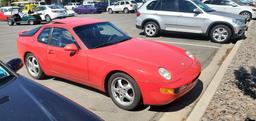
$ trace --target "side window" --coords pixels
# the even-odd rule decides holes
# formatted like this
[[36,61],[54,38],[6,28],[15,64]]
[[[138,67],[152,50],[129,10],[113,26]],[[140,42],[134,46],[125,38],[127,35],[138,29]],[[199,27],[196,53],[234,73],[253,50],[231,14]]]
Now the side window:
[[178,11],[177,6],[178,8],[178,2],[175,0],[162,0],[157,4],[156,9],[156,10],[167,11]]
[[47,44],[49,40],[50,30],[52,29],[49,28],[47,28],[43,30],[40,34],[38,38],[38,42],[40,42],[46,44]]
[[66,30],[61,28],[54,28],[53,32],[52,33],[52,37],[50,43],[50,45],[58,47],[64,47],[68,44],[76,43],[75,42],[75,41],[71,34]]
[[120,5],[124,5],[124,2],[121,2]]
[[155,8],[157,1],[153,1],[147,5],[147,9],[149,10],[153,10]]
[[211,4],[220,5],[221,4],[221,0],[209,0],[210,5]]
[[129,5],[129,2],[126,2],[126,5]]
[[195,5],[188,1],[179,1],[179,10],[180,12],[193,13],[193,10],[197,8]]

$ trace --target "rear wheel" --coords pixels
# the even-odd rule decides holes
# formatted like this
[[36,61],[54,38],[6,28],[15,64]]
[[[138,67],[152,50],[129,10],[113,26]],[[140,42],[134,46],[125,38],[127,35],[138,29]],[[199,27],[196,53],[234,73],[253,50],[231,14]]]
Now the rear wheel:
[[247,20],[251,20],[252,16],[252,14],[248,11],[244,11],[239,14],[239,15]]
[[129,9],[128,8],[124,8],[123,12],[126,14],[130,13],[129,12]]
[[33,20],[29,20],[28,22],[30,25],[34,25],[35,23],[35,21]]
[[45,18],[46,22],[49,23],[51,22],[51,17],[48,15],[46,15]]
[[128,75],[123,73],[115,73],[109,78],[108,85],[108,91],[111,98],[116,105],[121,108],[125,110],[133,110],[137,108],[140,104],[141,100],[141,93],[134,79]]
[[12,20],[8,20],[8,24],[9,26],[13,26],[14,24],[14,22]]
[[158,35],[160,30],[160,28],[158,24],[156,22],[150,21],[151,22],[147,22],[144,26],[144,32],[146,35],[146,36],[150,37],[154,37]]
[[214,26],[211,30],[210,33],[210,37],[213,42],[221,43],[225,43],[229,41],[230,41],[232,33],[231,29],[227,26],[225,25],[216,25],[218,26]]
[[28,72],[33,78],[38,79],[42,79],[46,77],[42,69],[41,68],[39,63],[37,59],[33,54],[29,53],[30,54],[27,54],[25,59],[26,67]]
[[111,14],[113,14],[113,10],[110,8],[109,10],[108,8],[108,13]]

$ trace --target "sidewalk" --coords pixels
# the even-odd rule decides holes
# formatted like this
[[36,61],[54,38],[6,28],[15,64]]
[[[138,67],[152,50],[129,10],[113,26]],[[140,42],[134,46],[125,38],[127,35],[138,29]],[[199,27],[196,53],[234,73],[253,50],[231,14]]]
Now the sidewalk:
[[256,23],[254,20],[249,29],[247,35],[248,39],[244,40],[228,68],[217,90],[214,95],[203,116],[200,120],[205,121],[235,121],[256,120],[256,36],[255,38],[256,30]]

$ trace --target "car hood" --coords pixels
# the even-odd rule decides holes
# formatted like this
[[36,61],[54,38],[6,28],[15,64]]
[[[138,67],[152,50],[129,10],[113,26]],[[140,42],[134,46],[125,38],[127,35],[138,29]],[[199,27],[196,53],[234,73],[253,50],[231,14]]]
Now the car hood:
[[40,85],[25,78],[20,76],[12,80],[4,83],[0,83],[0,108],[1,120],[9,121],[13,121],[17,120],[22,121],[78,121],[91,120],[96,121],[101,120],[100,118],[69,100],[45,87]]
[[161,43],[150,41],[152,40],[146,40],[133,39],[117,44],[101,48],[100,51],[106,54],[120,58],[131,60],[131,61],[140,63],[149,64],[156,67],[163,67],[167,69],[173,73],[179,74],[180,73],[187,69],[193,63],[191,58],[188,57],[185,53],[185,51],[179,48],[169,45]]
[[220,16],[231,18],[240,19],[244,19],[242,17],[236,14],[229,13],[217,11],[212,11],[214,12],[208,12],[208,14]]

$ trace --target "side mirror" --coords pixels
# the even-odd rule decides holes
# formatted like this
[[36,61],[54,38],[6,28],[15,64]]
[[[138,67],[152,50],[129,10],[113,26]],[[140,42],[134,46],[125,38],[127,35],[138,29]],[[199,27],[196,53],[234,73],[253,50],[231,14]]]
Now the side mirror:
[[197,8],[193,10],[193,13],[197,14],[201,14],[203,12],[199,9]]
[[18,58],[14,59],[13,59],[6,63],[7,66],[11,69],[16,72],[22,68],[23,66],[22,60]]
[[239,5],[234,4],[230,5],[233,7],[237,7]]
[[78,47],[74,44],[69,44],[65,46],[64,49],[65,51],[69,51],[70,52],[70,56],[74,55],[78,50]]

